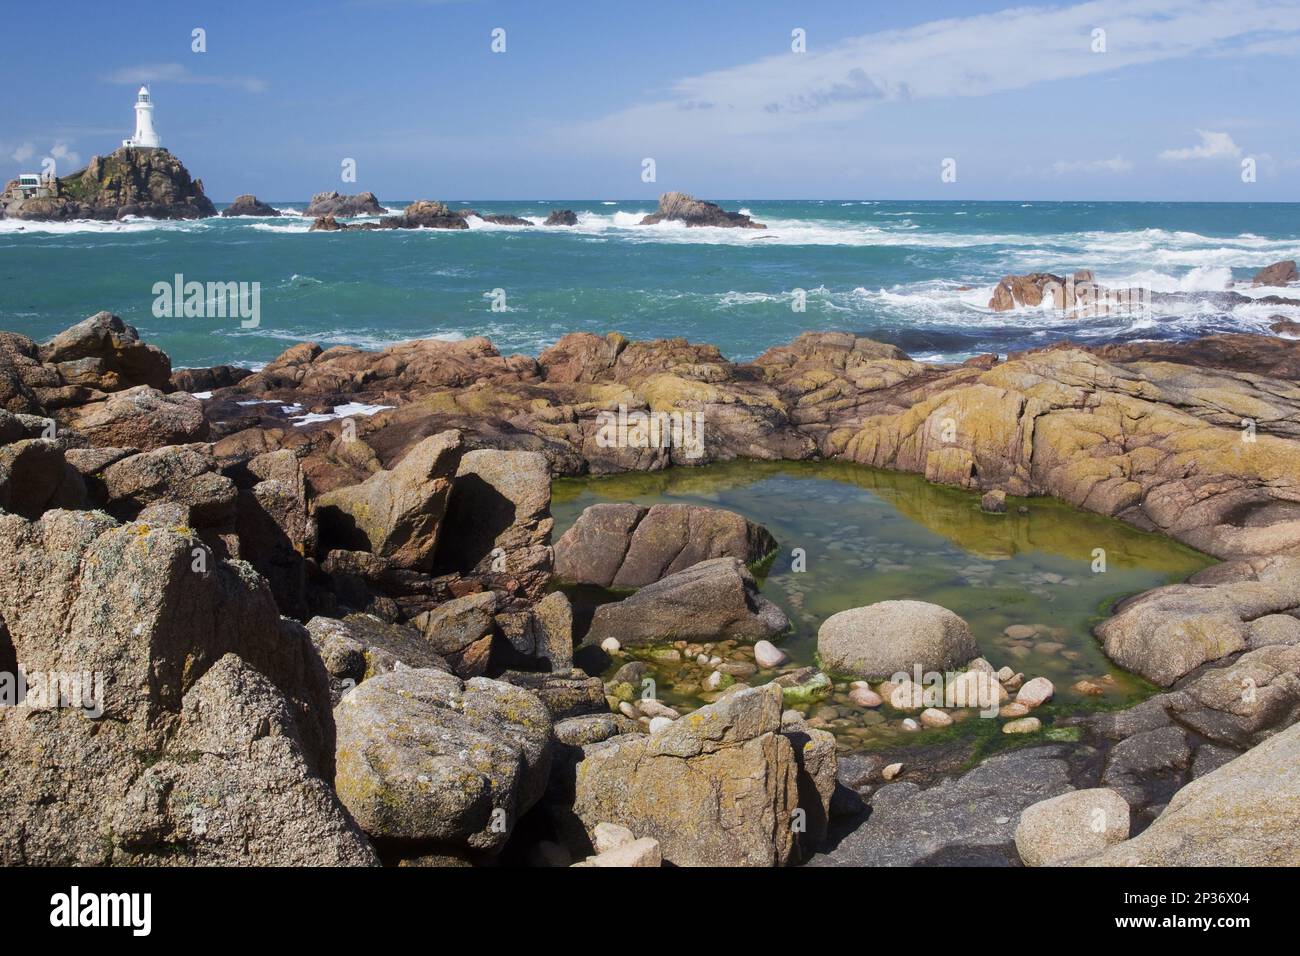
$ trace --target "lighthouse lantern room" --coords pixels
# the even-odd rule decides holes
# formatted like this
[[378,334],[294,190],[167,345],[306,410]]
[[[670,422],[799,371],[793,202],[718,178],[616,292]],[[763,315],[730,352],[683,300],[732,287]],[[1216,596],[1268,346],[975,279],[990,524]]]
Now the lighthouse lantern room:
[[149,90],[146,86],[142,86],[139,90],[135,106],[136,118],[135,132],[133,137],[123,141],[123,146],[131,148],[161,148],[161,141],[154,128],[152,119],[153,107]]

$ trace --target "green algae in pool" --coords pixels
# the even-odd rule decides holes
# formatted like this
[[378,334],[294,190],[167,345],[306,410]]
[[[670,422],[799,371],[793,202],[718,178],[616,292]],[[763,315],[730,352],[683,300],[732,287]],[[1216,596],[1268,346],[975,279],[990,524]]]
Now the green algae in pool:
[[[1167,538],[1142,532],[1113,519],[1082,511],[1053,498],[1009,499],[1006,515],[982,513],[976,494],[928,482],[920,476],[880,471],[848,463],[783,463],[744,461],[659,472],[554,481],[552,506],[556,540],[587,506],[600,502],[689,503],[730,509],[766,526],[780,543],[775,558],[757,571],[762,593],[786,611],[794,630],[778,642],[791,659],[780,671],[815,663],[817,628],[834,612],[887,599],[914,599],[946,606],[969,622],[983,656],[995,666],[1051,679],[1058,690],[1053,702],[1034,711],[1045,723],[1086,710],[1132,704],[1154,692],[1153,686],[1111,664],[1090,632],[1118,599],[1190,576],[1214,560]],[[837,681],[833,696],[806,709],[849,747],[903,742],[904,737],[933,739],[934,733],[990,733],[1002,721],[970,720],[976,711],[951,711],[958,722],[952,730],[909,733],[901,727],[905,713],[887,706],[868,711],[849,702],[847,682]],[[652,664],[658,697],[680,710],[694,709],[713,697],[699,683],[714,668],[655,660],[651,651],[632,652]],[[709,653],[752,664],[752,650],[726,642]],[[794,572],[791,557],[796,548],[806,554],[806,570]],[[1094,684],[1091,695],[1073,686],[1084,679]],[[750,680],[773,679],[775,670]]]

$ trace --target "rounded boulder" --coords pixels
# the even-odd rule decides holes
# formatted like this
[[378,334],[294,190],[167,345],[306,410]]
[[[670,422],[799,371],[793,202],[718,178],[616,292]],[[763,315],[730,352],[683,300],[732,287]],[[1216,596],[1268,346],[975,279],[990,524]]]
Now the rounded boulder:
[[978,655],[976,643],[967,623],[952,611],[930,603],[895,599],[832,614],[821,626],[818,633],[818,651],[824,666],[835,672],[866,678],[887,678],[899,672],[911,673],[918,664],[923,671],[942,671],[962,665]]

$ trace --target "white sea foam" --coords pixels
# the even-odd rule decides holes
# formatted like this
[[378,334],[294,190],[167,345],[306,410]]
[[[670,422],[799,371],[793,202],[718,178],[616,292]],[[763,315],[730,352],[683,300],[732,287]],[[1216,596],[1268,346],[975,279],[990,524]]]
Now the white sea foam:
[[295,426],[300,427],[311,424],[356,416],[368,417],[393,407],[385,405],[372,405],[361,403],[353,402],[334,406],[332,413],[308,413],[293,417]]

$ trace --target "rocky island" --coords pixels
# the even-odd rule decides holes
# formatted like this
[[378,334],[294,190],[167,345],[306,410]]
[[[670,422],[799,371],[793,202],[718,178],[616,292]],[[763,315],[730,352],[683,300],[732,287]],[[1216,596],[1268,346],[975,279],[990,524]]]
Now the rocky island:
[[9,182],[0,198],[0,214],[9,219],[48,221],[61,221],[78,219],[115,220],[130,216],[161,219],[194,219],[216,215],[216,209],[204,193],[202,180],[193,179],[183,164],[166,149],[124,146],[105,156],[94,156],[85,169],[52,180],[37,189],[24,189],[17,180]]

